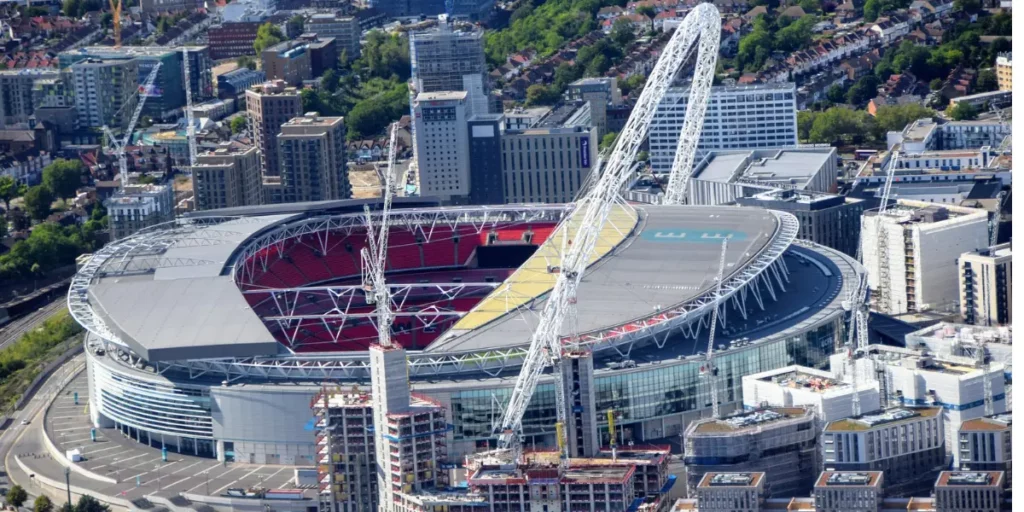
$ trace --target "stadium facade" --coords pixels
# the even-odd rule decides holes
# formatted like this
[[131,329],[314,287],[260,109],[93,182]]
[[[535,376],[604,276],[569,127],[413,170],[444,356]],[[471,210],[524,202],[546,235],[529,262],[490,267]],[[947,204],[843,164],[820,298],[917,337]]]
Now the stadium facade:
[[[153,227],[102,248],[77,273],[67,297],[72,314],[85,328],[92,419],[97,427],[119,429],[140,442],[193,454],[254,463],[314,464],[313,398],[323,389],[368,386],[368,347],[377,334],[362,285],[359,251],[365,241],[363,201],[330,202],[220,210]],[[620,444],[678,436],[690,421],[710,414],[710,383],[701,373],[722,238],[729,238],[715,362],[719,370],[719,399],[726,409],[741,406],[742,376],[794,364],[822,367],[844,338],[844,306],[860,268],[850,257],[832,249],[795,240],[799,225],[793,215],[756,208],[622,205],[613,210],[580,287],[575,315],[561,333],[593,350],[597,410],[615,410]],[[392,214],[388,276],[397,311],[391,337],[409,351],[409,373],[415,390],[440,402],[451,417],[450,459],[493,445],[492,427],[509,395],[544,301],[559,269],[558,247],[570,243],[559,223],[569,211],[565,205],[512,205],[438,208],[427,201],[406,201]],[[556,395],[549,379],[539,385],[523,423],[527,446],[553,446]],[[601,444],[607,444],[607,424],[600,422]]]

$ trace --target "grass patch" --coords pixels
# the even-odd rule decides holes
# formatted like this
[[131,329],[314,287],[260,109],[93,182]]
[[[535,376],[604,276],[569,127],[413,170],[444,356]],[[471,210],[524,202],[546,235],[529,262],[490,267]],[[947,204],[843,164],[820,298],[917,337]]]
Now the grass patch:
[[23,394],[29,385],[39,374],[48,362],[56,358],[75,345],[82,342],[83,330],[71,317],[68,311],[63,310],[46,319],[40,326],[26,333],[16,341],[0,351],[0,410],[9,410]]

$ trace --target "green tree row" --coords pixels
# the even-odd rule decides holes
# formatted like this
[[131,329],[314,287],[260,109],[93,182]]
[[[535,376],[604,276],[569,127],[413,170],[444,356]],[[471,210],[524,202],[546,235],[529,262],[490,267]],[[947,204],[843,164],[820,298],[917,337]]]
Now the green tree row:
[[[101,503],[90,495],[83,495],[75,505],[66,503],[58,508],[57,512],[110,512],[110,507]],[[10,505],[19,508],[27,501],[28,495],[24,488],[18,485],[12,486],[4,500]],[[54,503],[45,495],[40,495],[33,502],[33,512],[55,512],[56,509]]]
[[880,107],[874,117],[862,110],[855,110],[845,107],[833,107],[821,112],[803,110],[797,114],[798,134],[801,141],[839,145],[854,144],[858,145],[874,142],[884,142],[888,131],[902,130],[909,123],[917,119],[935,116],[935,111],[916,104]]
[[812,15],[805,16],[795,20],[785,17],[761,15],[754,19],[752,31],[741,38],[739,42],[737,54],[735,58],[736,67],[747,72],[756,72],[762,69],[768,61],[773,52],[780,51],[788,54],[806,47],[810,44],[812,33],[811,29],[817,21],[816,17]]

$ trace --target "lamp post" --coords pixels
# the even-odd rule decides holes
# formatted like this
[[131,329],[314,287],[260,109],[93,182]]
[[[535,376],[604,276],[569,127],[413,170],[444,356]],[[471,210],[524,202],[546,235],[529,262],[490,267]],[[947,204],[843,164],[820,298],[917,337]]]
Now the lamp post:
[[69,510],[73,507],[70,487],[70,475],[71,471],[69,467],[64,467],[64,474],[66,482],[67,498],[68,508]]

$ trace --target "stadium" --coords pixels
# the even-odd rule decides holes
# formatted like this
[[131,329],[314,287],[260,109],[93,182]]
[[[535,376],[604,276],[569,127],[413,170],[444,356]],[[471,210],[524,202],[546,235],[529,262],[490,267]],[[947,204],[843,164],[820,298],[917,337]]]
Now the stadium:
[[[91,418],[98,428],[115,428],[139,442],[200,456],[266,464],[313,465],[314,440],[310,400],[322,387],[368,386],[368,346],[377,338],[371,304],[367,304],[360,258],[368,220],[363,201],[331,202],[240,208],[201,213],[156,226],[110,244],[82,263],[67,296],[72,316],[85,327]],[[708,413],[711,403],[709,379],[700,378],[723,238],[729,238],[715,351],[724,411],[741,403],[741,376],[793,364],[822,365],[843,340],[846,301],[857,281],[859,268],[852,258],[831,249],[797,240],[799,225],[791,214],[754,208],[678,206],[617,205],[609,217],[575,299],[575,312],[562,328],[562,336],[593,350],[598,410],[615,409],[622,443],[677,437],[688,422]],[[492,426],[510,392],[546,296],[560,270],[558,253],[574,231],[569,205],[519,205],[440,207],[425,198],[398,199],[389,224],[388,277],[394,299],[393,339],[409,350],[409,374],[415,390],[444,403],[450,415],[452,459],[492,444]],[[549,381],[541,381],[523,423],[528,445],[548,445],[554,437],[555,393]]]

